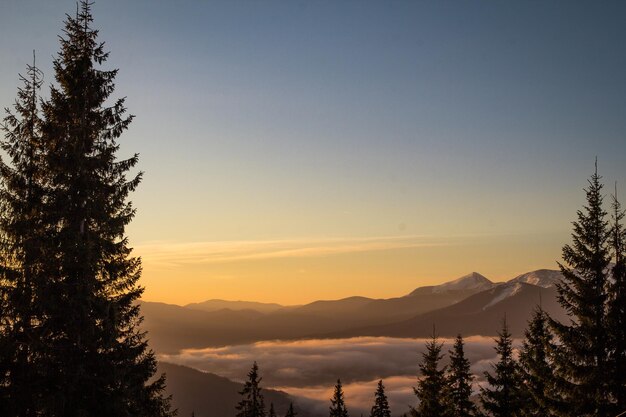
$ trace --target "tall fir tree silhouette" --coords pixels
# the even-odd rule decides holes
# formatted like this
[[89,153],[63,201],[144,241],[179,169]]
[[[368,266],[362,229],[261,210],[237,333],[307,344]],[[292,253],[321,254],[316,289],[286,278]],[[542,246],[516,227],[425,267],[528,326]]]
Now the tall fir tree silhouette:
[[617,185],[616,185],[612,203],[612,223],[610,231],[610,244],[614,260],[614,264],[611,270],[612,278],[608,285],[609,291],[607,318],[607,323],[609,338],[609,360],[608,367],[610,371],[610,380],[609,387],[611,394],[611,399],[614,403],[611,411],[615,414],[626,410],[626,231],[623,226],[623,221],[625,214],[617,197]]
[[338,379],[334,389],[333,397],[331,399],[331,404],[329,412],[329,417],[348,417],[348,411],[345,405],[344,396],[342,385],[340,379]]
[[521,376],[518,363],[515,360],[513,354],[513,340],[505,318],[497,340],[495,349],[499,359],[497,363],[493,365],[494,374],[485,371],[485,378],[490,387],[481,387],[480,400],[484,408],[490,416],[497,417],[515,417],[523,415],[523,409],[524,405]]
[[456,338],[453,347],[449,352],[450,362],[446,379],[448,394],[448,398],[450,409],[450,416],[455,417],[471,417],[477,415],[477,410],[475,404],[471,401],[473,376],[470,371],[470,361],[465,357],[464,348],[464,341],[460,334]]
[[541,307],[536,308],[525,332],[525,336],[519,356],[520,366],[524,383],[524,389],[527,394],[524,409],[524,416],[550,417],[554,415],[551,411],[556,405],[554,393],[554,377],[549,353],[552,349],[553,343],[553,336],[550,330],[548,317]]
[[127,174],[138,162],[137,155],[125,160],[117,159],[118,140],[133,119],[125,113],[124,99],[112,100],[116,70],[99,69],[107,60],[108,54],[98,39],[98,31],[92,28],[91,2],[81,0],[74,17],[67,15],[59,55],[53,62],[56,84],[51,87],[49,100],[43,102],[41,132],[43,146],[36,160],[40,175],[35,182],[45,186],[45,198],[41,204],[36,200],[32,206],[39,217],[42,235],[31,253],[33,269],[23,271],[32,276],[34,307],[30,317],[37,317],[36,325],[40,330],[40,342],[33,345],[37,349],[30,364],[37,369],[39,389],[31,414],[56,417],[91,416],[171,416],[168,399],[163,398],[164,377],[155,378],[156,360],[139,328],[141,318],[137,301],[143,290],[137,283],[141,272],[140,260],[132,256],[124,230],[136,214],[128,198],[142,180],[140,173],[127,180]]
[[375,393],[375,400],[374,404],[371,409],[370,417],[390,417],[391,415],[387,397],[385,393],[384,385],[382,379],[378,383],[376,392]]
[[237,412],[236,417],[266,417],[264,399],[260,385],[262,378],[259,377],[258,370],[258,366],[256,362],[254,362],[252,368],[248,374],[248,379],[245,383],[243,389],[240,393],[242,399],[236,407]]
[[290,403],[289,407],[285,416],[286,417],[295,417],[297,414],[298,413],[294,411],[293,403]]
[[37,307],[41,282],[46,279],[39,273],[43,261],[40,243],[44,236],[42,204],[45,193],[44,172],[42,164],[43,140],[41,133],[41,120],[39,108],[39,91],[43,82],[43,73],[37,68],[33,52],[33,64],[27,67],[27,76],[19,76],[24,86],[19,88],[13,112],[7,109],[2,125],[4,139],[0,145],[8,160],[0,159],[0,206],[3,212],[0,221],[0,415],[25,415],[35,412],[40,395],[36,393],[42,389],[40,368],[37,364],[41,357],[40,343],[42,336],[40,323],[43,317]]
[[609,367],[607,349],[609,345],[609,335],[607,331],[608,271],[611,259],[609,246],[610,232],[606,218],[607,214],[602,207],[603,199],[601,178],[598,174],[596,161],[596,168],[586,189],[586,206],[577,212],[577,221],[573,222],[572,244],[563,246],[563,263],[559,263],[563,276],[562,281],[557,284],[559,302],[571,319],[563,323],[550,319],[550,324],[557,337],[558,343],[555,343],[554,362],[557,392],[565,408],[555,412],[571,415],[584,416],[608,416],[612,414],[611,409]]
[[439,364],[444,355],[441,352],[443,344],[439,342],[433,326],[433,334],[431,340],[426,343],[426,351],[422,355],[422,360],[419,364],[421,376],[413,390],[419,401],[418,406],[410,410],[413,417],[444,417],[449,415],[448,394],[445,377],[446,367],[440,367]]

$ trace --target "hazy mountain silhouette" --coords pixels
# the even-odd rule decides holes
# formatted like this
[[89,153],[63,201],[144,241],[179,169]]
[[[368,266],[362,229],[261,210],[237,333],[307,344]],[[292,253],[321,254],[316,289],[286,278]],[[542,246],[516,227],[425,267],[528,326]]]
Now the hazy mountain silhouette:
[[532,311],[541,303],[543,309],[549,313],[554,319],[564,320],[566,316],[556,299],[557,292],[554,286],[544,287],[517,281],[510,281],[473,295],[453,305],[425,313],[407,320],[389,324],[353,329],[346,332],[339,332],[323,335],[327,337],[379,336],[402,337],[427,337],[432,334],[433,325],[437,326],[436,331],[441,337],[453,337],[460,333],[464,336],[477,335],[495,335],[501,327],[502,320],[505,315],[511,332],[516,336],[522,336]]
[[[159,361],[157,374],[166,373],[167,377],[167,384],[166,393],[173,396],[172,401],[173,408],[178,408],[178,416],[190,416],[193,411],[196,417],[219,417],[235,415],[235,407],[241,399],[240,392],[244,385],[211,373],[203,372],[187,367]],[[294,399],[284,392],[267,389],[262,390],[267,408],[272,402],[279,415],[285,414],[290,402],[294,402],[294,407],[300,417],[309,417],[308,413],[298,407],[298,399]]]
[[227,309],[235,311],[248,310],[253,310],[262,313],[269,313],[283,308],[284,306],[274,303],[265,303],[249,301],[230,301],[218,299],[213,299],[202,302],[188,304],[183,307],[210,312]]
[[473,291],[477,292],[492,288],[495,284],[484,276],[476,272],[472,272],[455,280],[444,283],[439,285],[422,287],[418,288],[408,295],[411,296],[421,294],[428,294],[449,293],[461,291]]
[[[277,339],[285,340],[318,337],[337,337],[373,335],[410,337],[427,336],[432,332],[432,324],[436,323],[439,334],[454,336],[459,331],[466,335],[494,335],[500,327],[500,321],[506,312],[512,332],[522,332],[532,309],[537,305],[541,294],[544,308],[556,317],[561,317],[562,312],[556,301],[554,284],[560,277],[559,271],[539,270],[523,274],[505,283],[494,283],[475,272],[441,285],[420,287],[405,296],[387,299],[374,299],[363,297],[350,297],[338,300],[323,300],[304,305],[278,308],[263,303],[245,302],[223,302],[219,300],[209,300],[206,305],[210,308],[221,306],[234,306],[208,312],[195,308],[202,303],[193,304],[193,308],[152,302],[142,302],[142,312],[145,318],[143,328],[147,330],[152,348],[161,353],[172,353],[184,348],[199,348]],[[267,312],[250,308],[255,306]]]

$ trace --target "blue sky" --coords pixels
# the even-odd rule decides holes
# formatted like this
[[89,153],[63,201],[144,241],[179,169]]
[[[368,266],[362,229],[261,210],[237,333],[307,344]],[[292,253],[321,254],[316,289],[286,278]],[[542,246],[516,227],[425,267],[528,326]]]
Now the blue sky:
[[[122,155],[138,151],[146,179],[133,199],[140,212],[128,231],[135,244],[301,239],[424,236],[441,239],[476,236],[484,246],[483,265],[471,265],[459,255],[453,271],[441,265],[437,279],[474,267],[502,278],[531,266],[552,267],[569,235],[570,223],[584,200],[582,191],[597,155],[606,184],[626,184],[626,3],[561,1],[542,2],[452,1],[423,2],[239,1],[225,2],[100,0],[93,7],[95,23],[111,53],[107,67],[120,68],[116,95],[127,96],[128,109],[138,117],[122,141]],[[64,13],[75,11],[75,1],[4,1],[0,6],[0,103],[9,107],[15,95],[17,80],[35,49],[48,83],[52,81],[51,58],[57,53]],[[515,247],[522,261],[512,268],[489,266],[504,241]],[[438,269],[424,260],[407,269],[397,288],[409,286],[410,277],[424,277]],[[200,269],[197,276],[208,277],[218,272]]]

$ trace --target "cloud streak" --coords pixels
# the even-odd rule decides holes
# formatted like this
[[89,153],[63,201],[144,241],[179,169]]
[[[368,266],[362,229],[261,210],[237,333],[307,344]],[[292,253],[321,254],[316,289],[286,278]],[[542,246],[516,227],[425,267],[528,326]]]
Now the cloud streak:
[[[243,381],[253,361],[258,361],[265,386],[280,389],[308,401],[307,406],[327,412],[328,402],[336,379],[340,377],[344,385],[348,405],[365,413],[371,405],[377,381],[383,378],[395,414],[406,411],[409,404],[414,405],[416,401],[412,388],[416,383],[418,372],[418,363],[425,348],[426,339],[407,339],[383,337],[357,337],[344,339],[258,342],[253,344],[201,349],[187,349],[176,355],[160,355],[160,360],[177,363],[221,375],[237,381]],[[494,338],[475,336],[466,338],[465,354],[472,363],[472,371],[477,377],[476,381],[481,383],[483,374],[496,360]],[[445,354],[451,348],[453,340],[443,338]]]
[[243,261],[254,261],[271,259],[286,258],[320,257],[352,253],[425,247],[446,246],[444,239],[425,236],[411,235],[413,236],[390,236],[355,238],[298,239],[240,241],[186,242],[149,242],[135,246],[135,251],[142,257],[144,261],[156,265],[170,267],[188,264],[210,264]]

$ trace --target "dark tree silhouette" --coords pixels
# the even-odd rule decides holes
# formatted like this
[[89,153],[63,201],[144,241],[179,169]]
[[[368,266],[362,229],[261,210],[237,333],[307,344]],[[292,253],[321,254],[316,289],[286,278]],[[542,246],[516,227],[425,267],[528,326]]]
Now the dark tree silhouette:
[[439,343],[433,327],[433,335],[431,340],[426,343],[426,352],[422,353],[423,358],[419,365],[419,367],[422,377],[418,381],[414,391],[419,400],[418,407],[410,409],[413,417],[440,417],[449,415],[448,395],[445,376],[446,367],[439,368],[439,361],[445,356],[441,354],[443,343]]
[[614,259],[614,265],[611,270],[613,280],[609,282],[609,301],[607,316],[609,340],[609,360],[608,367],[611,373],[609,387],[611,394],[611,400],[615,403],[612,412],[616,414],[626,410],[626,232],[622,224],[625,214],[617,197],[617,185],[612,204],[612,223],[610,233],[610,244]]
[[344,395],[340,379],[338,379],[334,389],[334,393],[331,399],[331,403],[329,417],[348,417],[348,412],[346,406],[345,407]]
[[376,392],[375,393],[375,402],[371,409],[370,417],[390,417],[391,415],[387,397],[385,393],[383,382],[381,379],[378,383]]
[[465,357],[464,348],[464,341],[460,334],[456,338],[453,347],[449,352],[450,362],[446,377],[450,409],[450,415],[454,417],[469,417],[474,416],[478,413],[476,407],[470,398],[472,394],[472,386],[473,376],[470,371],[470,361]]
[[[117,159],[118,140],[133,118],[125,114],[124,99],[111,101],[117,70],[101,70],[108,56],[92,25],[91,3],[82,0],[74,17],[67,15],[59,54],[54,63],[56,84],[51,87],[50,98],[42,104],[41,147],[25,158],[35,164],[13,164],[12,169],[19,175],[32,179],[34,193],[25,208],[29,214],[22,219],[11,217],[1,224],[4,235],[12,234],[11,226],[29,217],[39,222],[33,230],[35,239],[25,235],[15,253],[24,250],[18,272],[26,290],[22,298],[31,300],[31,311],[22,313],[26,321],[21,325],[36,328],[38,341],[22,340],[17,343],[31,343],[28,364],[37,375],[32,385],[21,389],[37,389],[28,415],[43,415],[55,417],[92,416],[170,416],[168,399],[163,398],[164,377],[155,378],[156,360],[139,328],[141,318],[137,301],[143,290],[137,283],[141,272],[140,260],[132,256],[124,230],[136,213],[127,197],[139,185],[141,174],[127,180],[126,175],[138,162],[137,155],[125,160]],[[12,193],[7,182],[3,181],[3,197]],[[3,259],[5,273],[15,265]],[[38,199],[37,186],[45,190],[44,199]],[[6,216],[15,216],[15,212],[4,212]]]
[[512,336],[508,329],[506,319],[504,319],[502,329],[499,333],[499,337],[496,341],[496,345],[495,349],[499,357],[498,362],[493,366],[494,374],[485,371],[485,376],[489,387],[482,387],[481,392],[480,399],[484,409],[493,417],[513,417],[523,415],[523,409],[524,403],[521,376],[518,365],[513,356]]
[[607,328],[608,274],[611,258],[608,242],[610,235],[606,214],[602,207],[603,200],[601,178],[598,174],[596,169],[590,180],[586,193],[587,205],[577,212],[577,221],[573,222],[572,244],[563,246],[563,263],[559,264],[564,279],[557,285],[559,301],[571,319],[568,323],[561,323],[551,319],[550,324],[558,339],[553,356],[558,393],[565,408],[560,410],[555,410],[557,414],[564,414],[582,416],[611,416],[610,382],[607,349],[609,345]]
[[293,407],[293,403],[290,403],[288,410],[285,417],[295,417],[297,414],[297,412],[295,412]]
[[19,76],[24,86],[19,88],[13,114],[8,108],[2,126],[4,138],[0,145],[8,159],[0,162],[0,262],[0,415],[28,415],[36,412],[39,395],[36,393],[42,388],[40,369],[35,364],[40,358],[41,327],[37,325],[43,319],[38,310],[38,290],[44,278],[40,274],[42,259],[39,243],[45,234],[42,225],[42,204],[45,188],[43,181],[41,121],[38,104],[39,98],[38,92],[42,84],[42,74],[37,67],[33,57],[33,65],[27,66],[27,76]]
[[261,379],[258,374],[258,366],[255,361],[251,370],[248,374],[248,380],[245,382],[243,390],[239,393],[242,395],[242,399],[235,408],[238,410],[237,417],[265,417],[266,415],[263,394],[262,396],[260,384]]
[[553,415],[550,410],[555,407],[554,388],[554,379],[551,362],[549,355],[553,345],[553,337],[548,324],[548,316],[539,306],[534,312],[525,332],[525,337],[520,354],[520,367],[524,384],[524,389],[527,395],[524,410],[524,416],[542,416],[549,417]]

